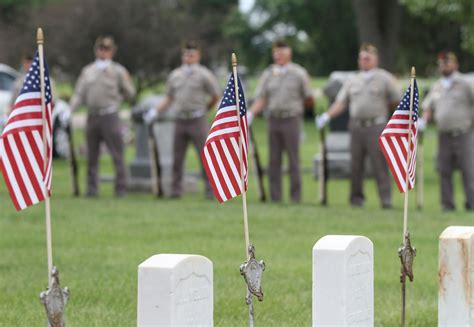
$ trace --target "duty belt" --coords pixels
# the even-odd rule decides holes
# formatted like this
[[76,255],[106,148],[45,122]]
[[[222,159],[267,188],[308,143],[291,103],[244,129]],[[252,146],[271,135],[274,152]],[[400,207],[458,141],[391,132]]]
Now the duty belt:
[[350,119],[350,123],[352,126],[359,127],[368,127],[380,124],[386,123],[387,121],[388,120],[384,117],[380,116],[379,117],[369,118],[365,119],[353,118]]
[[181,112],[177,114],[177,118],[180,119],[184,120],[197,118],[201,117],[205,115],[205,111],[201,110],[197,110],[199,111],[187,111]]
[[289,111],[273,111],[275,112],[270,112],[270,117],[280,119],[290,118],[298,116],[298,113],[296,113]]
[[110,106],[112,107],[103,108],[95,110],[94,111],[89,113],[90,115],[101,116],[118,112],[118,108],[114,106]]
[[440,131],[440,134],[445,135],[452,137],[455,137],[466,134],[470,132],[471,128],[467,127],[468,128],[461,129],[457,129],[446,131]]

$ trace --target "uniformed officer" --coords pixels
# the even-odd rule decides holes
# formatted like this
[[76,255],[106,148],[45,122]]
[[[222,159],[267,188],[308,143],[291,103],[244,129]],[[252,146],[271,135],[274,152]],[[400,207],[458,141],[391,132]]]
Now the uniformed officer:
[[117,48],[112,37],[104,36],[97,39],[94,46],[96,61],[84,67],[77,81],[74,94],[70,102],[72,112],[82,104],[88,108],[86,135],[87,140],[88,156],[87,196],[94,197],[98,195],[98,164],[101,142],[105,143],[112,157],[116,172],[115,185],[115,195],[119,197],[126,195],[126,169],[124,161],[124,143],[122,138],[119,111],[123,99],[132,99],[135,95],[135,88],[128,72],[123,66],[112,60]]
[[364,200],[363,185],[364,163],[367,154],[369,156],[376,180],[382,208],[391,208],[391,187],[387,164],[378,144],[378,139],[385,126],[389,116],[400,100],[401,92],[393,76],[388,72],[378,67],[378,50],[371,44],[362,44],[359,51],[358,63],[360,71],[346,82],[339,92],[333,105],[323,114],[316,119],[317,128],[322,128],[333,118],[340,114],[349,107],[349,127],[351,139],[351,183],[350,202],[352,206],[357,207],[363,206]]
[[11,91],[10,107],[10,111],[13,109],[16,99],[20,92],[22,87],[25,80],[25,78],[33,61],[33,53],[28,51],[26,51],[22,54],[21,63],[20,73],[18,76],[15,80]]
[[452,175],[454,169],[459,168],[461,172],[465,195],[465,210],[474,210],[474,93],[469,84],[458,71],[458,61],[456,55],[451,52],[442,52],[438,58],[438,66],[442,77],[432,87],[428,95],[422,104],[424,111],[423,115],[422,126],[433,117],[438,128],[439,139],[438,148],[438,167],[441,185],[441,202],[443,210],[449,211],[454,210]]
[[290,194],[292,202],[301,202],[301,181],[299,159],[299,147],[302,116],[305,105],[312,106],[313,98],[308,74],[304,68],[292,62],[292,50],[285,41],[278,41],[273,44],[272,53],[274,64],[268,67],[261,76],[256,93],[256,99],[252,106],[248,115],[249,124],[252,122],[252,117],[266,108],[268,112],[268,140],[270,149],[269,176],[271,201],[278,202],[282,201],[281,180],[282,158],[283,151],[288,152],[290,183]]
[[[210,70],[200,64],[201,54],[200,47],[194,42],[186,42],[182,49],[182,65],[171,72],[167,82],[167,93],[165,98],[159,105],[158,110],[158,114],[170,108],[176,111],[177,115],[174,137],[174,152],[173,171],[171,193],[171,198],[179,198],[182,194],[182,185],[185,155],[188,142],[192,142],[195,148],[199,158],[205,143],[209,129],[207,115],[208,110],[212,109],[219,99],[220,93],[219,87],[216,78]],[[213,199],[213,193],[200,159],[202,172],[205,183],[205,197]]]

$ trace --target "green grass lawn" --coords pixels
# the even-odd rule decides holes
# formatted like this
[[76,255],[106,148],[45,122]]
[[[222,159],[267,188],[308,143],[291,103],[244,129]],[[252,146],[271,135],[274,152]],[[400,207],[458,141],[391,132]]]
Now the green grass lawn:
[[[132,194],[123,199],[113,198],[112,184],[102,184],[100,199],[72,198],[69,171],[66,161],[56,161],[54,165],[54,185],[52,202],[54,262],[60,270],[62,285],[71,288],[71,298],[66,310],[68,326],[136,326],[137,266],[150,256],[160,253],[188,253],[204,255],[213,261],[214,269],[214,320],[216,326],[244,326],[248,323],[244,281],[238,270],[245,257],[241,196],[224,204],[203,200],[203,192],[187,195],[181,200],[157,200],[148,194]],[[331,180],[329,186],[329,207],[321,207],[317,202],[317,183],[311,175],[312,157],[317,151],[317,135],[312,123],[306,123],[301,155],[303,170],[303,201],[299,206],[288,202],[288,183],[284,184],[285,201],[281,204],[258,203],[254,178],[249,179],[248,205],[251,242],[255,244],[257,257],[267,263],[263,284],[266,300],[256,304],[256,325],[261,326],[309,326],[311,322],[312,247],[318,239],[327,234],[351,234],[368,236],[374,243],[375,263],[375,318],[377,326],[395,326],[399,324],[400,296],[398,248],[402,239],[403,197],[393,184],[395,209],[387,211],[380,210],[373,179],[365,181],[367,202],[364,209],[353,209],[348,206],[349,184],[347,180]],[[47,285],[47,273],[44,216],[44,205],[40,204],[19,213],[15,212],[2,181],[0,193],[0,326],[45,326],[44,310],[39,300],[39,294]],[[415,262],[415,282],[408,285],[408,321],[410,326],[435,326],[437,321],[437,270],[439,234],[449,225],[473,225],[474,215],[460,210],[453,213],[442,213],[438,199],[439,187],[432,160],[436,144],[436,132],[431,130],[425,136],[425,207],[422,212],[414,209],[414,192],[410,193],[409,228],[412,234],[412,241],[418,252]],[[262,156],[267,159],[265,122],[257,118],[255,125]],[[455,175],[457,208],[462,208],[463,196],[460,186],[460,177]],[[113,174],[109,157],[103,157],[101,173]],[[189,150],[187,166],[190,170],[196,170],[198,160]],[[84,191],[85,161],[81,157],[81,187]],[[127,155],[129,163],[133,156],[133,149],[129,147]],[[84,142],[79,134],[76,144]]]

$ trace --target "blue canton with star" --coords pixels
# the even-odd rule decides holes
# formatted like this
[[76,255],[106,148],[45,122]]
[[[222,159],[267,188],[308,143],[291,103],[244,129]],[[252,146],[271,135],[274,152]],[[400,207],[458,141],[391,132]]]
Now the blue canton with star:
[[[415,123],[418,119],[419,111],[419,96],[417,84],[415,79],[414,83],[413,108],[412,118]],[[398,104],[397,110],[405,110],[409,111],[410,109],[410,98],[411,86],[410,86],[403,96],[402,100],[399,105]]]
[[[220,109],[224,107],[233,106],[231,105],[236,105],[235,91],[234,78],[232,73],[231,75],[225,90],[224,89],[224,94],[221,102],[219,108]],[[238,84],[240,112],[240,117],[242,117],[247,114],[246,113],[246,104],[242,85],[239,78],[238,79]]]
[[[33,61],[25,78],[23,86],[19,95],[31,92],[41,92],[40,86],[41,88],[40,81],[40,65],[38,51],[36,51]],[[46,103],[50,103],[52,100],[52,93],[51,86],[48,69],[46,62],[44,59],[44,67],[45,93]]]

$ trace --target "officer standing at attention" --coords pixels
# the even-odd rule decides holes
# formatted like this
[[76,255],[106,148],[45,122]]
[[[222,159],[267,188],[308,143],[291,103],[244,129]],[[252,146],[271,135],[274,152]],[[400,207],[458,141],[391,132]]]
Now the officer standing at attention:
[[301,179],[299,159],[299,148],[303,109],[312,106],[314,102],[308,74],[304,68],[292,62],[292,50],[286,42],[278,41],[273,44],[272,53],[274,64],[268,67],[261,76],[256,93],[256,99],[247,115],[249,125],[254,116],[266,108],[268,112],[268,139],[270,151],[269,176],[271,201],[279,203],[282,199],[281,181],[282,159],[283,150],[287,152],[289,160],[290,190],[291,201],[297,203],[301,201]]
[[391,187],[387,164],[378,144],[378,139],[384,128],[392,111],[398,104],[402,94],[393,76],[388,72],[378,67],[378,50],[371,44],[362,44],[359,51],[358,63],[360,71],[346,82],[339,92],[334,103],[327,112],[316,118],[316,124],[318,128],[324,127],[330,120],[349,108],[349,127],[351,139],[351,183],[350,202],[353,207],[361,207],[364,203],[363,182],[365,156],[369,157],[376,180],[382,208],[391,208]]
[[34,58],[33,57],[34,52],[25,51],[22,55],[21,62],[20,74],[18,76],[15,80],[11,91],[10,108],[10,113],[13,108],[16,100],[16,99],[20,92],[26,77]]
[[456,55],[450,51],[439,54],[438,65],[442,77],[432,87],[427,97],[422,104],[424,111],[421,123],[422,128],[433,116],[438,128],[438,167],[441,185],[441,204],[444,211],[454,211],[452,174],[455,168],[459,168],[461,172],[465,195],[465,210],[474,210],[474,92],[469,84],[458,71],[458,61]]
[[125,196],[127,188],[126,181],[126,168],[124,162],[124,143],[122,138],[119,111],[123,99],[132,99],[135,95],[135,88],[128,72],[123,66],[112,60],[117,49],[113,38],[109,36],[97,38],[94,48],[96,60],[92,63],[84,67],[77,81],[73,97],[70,102],[72,112],[81,105],[85,105],[88,109],[86,134],[88,154],[87,161],[87,196],[95,198],[98,194],[98,164],[100,152],[100,145],[104,141],[112,157],[116,172],[115,185],[115,196],[120,197]]
[[[200,64],[201,57],[201,53],[200,49],[195,42],[187,42],[182,49],[182,65],[171,72],[167,82],[167,93],[165,98],[159,105],[157,110],[158,114],[170,108],[176,111],[177,115],[174,137],[174,149],[173,171],[171,193],[171,198],[180,198],[182,194],[182,185],[185,155],[189,140],[193,143],[199,158],[205,143],[209,129],[207,114],[208,110],[212,109],[219,99],[220,95],[220,91],[216,78],[210,70]],[[200,159],[202,173],[205,183],[205,197],[213,200],[214,196],[202,164]]]

